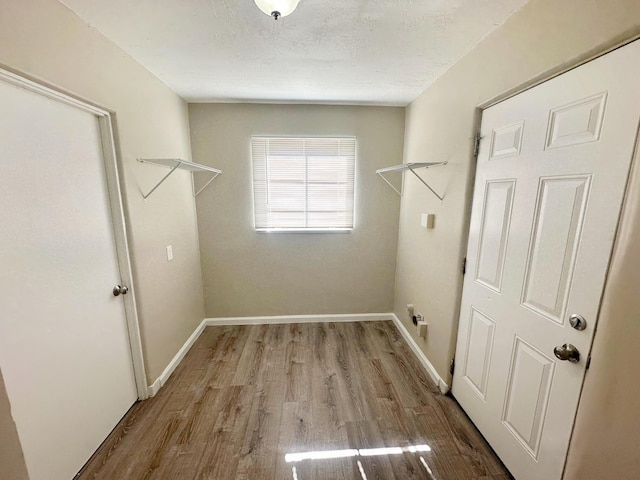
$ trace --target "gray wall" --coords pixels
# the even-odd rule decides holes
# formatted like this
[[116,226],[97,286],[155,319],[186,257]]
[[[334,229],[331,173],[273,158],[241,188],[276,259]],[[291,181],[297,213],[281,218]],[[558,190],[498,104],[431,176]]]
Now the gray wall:
[[[187,104],[140,65],[56,0],[3,0],[0,4],[0,65],[36,78],[115,112],[117,143],[124,179],[125,206],[127,210],[144,354],[149,384],[155,380],[204,317],[194,201],[191,195],[190,178],[183,173],[165,183],[145,203],[139,191],[148,189],[164,174],[163,170],[135,162],[138,157],[190,157],[190,149]],[[167,263],[165,246],[173,243],[175,260]]]
[[[399,203],[399,198],[375,173],[376,169],[402,162],[404,108],[291,105],[222,104],[189,104],[193,156],[195,160],[222,169],[223,174],[197,198],[206,317],[387,312],[392,309]],[[332,234],[290,233],[256,233],[253,228],[252,182],[249,143],[251,134],[309,136],[353,135],[357,137],[356,198],[356,226],[351,233]]]

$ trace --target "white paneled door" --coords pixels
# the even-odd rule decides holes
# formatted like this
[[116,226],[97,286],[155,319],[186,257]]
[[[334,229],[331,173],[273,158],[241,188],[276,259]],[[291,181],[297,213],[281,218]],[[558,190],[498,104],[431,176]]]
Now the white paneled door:
[[473,202],[466,277],[463,290],[453,386],[453,394],[517,480],[560,480],[562,473],[592,341],[640,120],[640,42],[634,42],[483,111],[480,148]]
[[106,177],[99,120],[93,113],[0,80],[0,365],[31,480],[71,480],[137,398],[127,326],[122,296],[114,296],[112,289],[121,282]]

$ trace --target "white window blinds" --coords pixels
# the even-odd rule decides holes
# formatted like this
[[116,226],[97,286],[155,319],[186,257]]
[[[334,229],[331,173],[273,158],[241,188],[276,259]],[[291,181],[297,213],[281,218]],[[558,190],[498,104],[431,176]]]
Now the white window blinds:
[[253,167],[255,226],[257,230],[337,230],[352,229],[354,222],[354,188],[356,141],[355,137],[331,138],[304,138],[260,137],[254,136],[251,140],[251,152]]

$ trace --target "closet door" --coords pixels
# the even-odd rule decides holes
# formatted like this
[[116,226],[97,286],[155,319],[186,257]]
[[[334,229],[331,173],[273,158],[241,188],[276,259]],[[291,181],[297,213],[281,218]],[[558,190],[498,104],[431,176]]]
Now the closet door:
[[113,288],[121,282],[103,159],[99,119],[91,113],[26,89],[0,81],[0,313],[0,364],[31,480],[71,480],[137,398],[122,294],[114,297]]

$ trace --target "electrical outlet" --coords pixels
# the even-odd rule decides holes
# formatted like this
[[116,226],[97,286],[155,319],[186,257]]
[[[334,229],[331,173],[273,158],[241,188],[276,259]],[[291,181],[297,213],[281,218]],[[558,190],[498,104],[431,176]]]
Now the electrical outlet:
[[173,254],[172,245],[169,245],[166,247],[167,261],[172,261],[173,259]]

